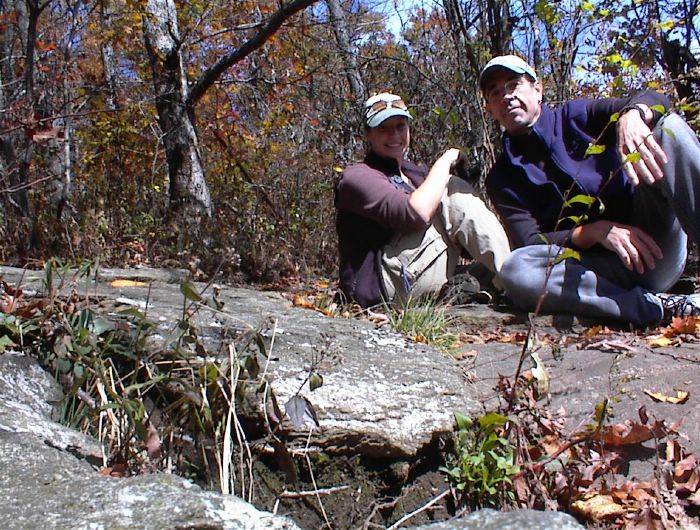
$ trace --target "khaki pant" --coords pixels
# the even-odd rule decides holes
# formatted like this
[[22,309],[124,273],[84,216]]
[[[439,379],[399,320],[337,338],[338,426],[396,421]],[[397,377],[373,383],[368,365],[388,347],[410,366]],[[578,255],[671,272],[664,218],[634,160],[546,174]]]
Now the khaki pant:
[[[409,296],[416,297],[438,292],[455,270],[463,251],[467,251],[470,256],[497,275],[510,250],[507,237],[499,220],[487,207],[470,184],[460,178],[451,177],[439,207],[426,231],[407,234],[398,234],[383,248],[382,270],[384,282],[389,298],[396,302],[404,302]],[[494,282],[498,287],[500,281],[497,276]]]

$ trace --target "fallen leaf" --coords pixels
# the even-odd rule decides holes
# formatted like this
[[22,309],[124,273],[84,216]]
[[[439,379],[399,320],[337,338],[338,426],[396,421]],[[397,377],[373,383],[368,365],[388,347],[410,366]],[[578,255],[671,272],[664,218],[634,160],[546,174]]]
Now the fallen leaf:
[[535,389],[537,393],[537,396],[544,396],[548,393],[549,387],[549,375],[537,352],[531,350],[530,357],[533,363],[533,367],[530,371],[535,379]]
[[681,390],[676,390],[676,396],[670,396],[660,393],[645,389],[642,391],[655,401],[668,403],[675,404],[681,404],[686,402],[689,396],[689,392]]
[[649,339],[648,344],[651,348],[666,347],[673,345],[676,341],[665,336]]
[[140,281],[131,280],[125,279],[116,279],[110,282],[110,286],[115,288],[126,287],[143,287],[148,286],[148,283]]
[[689,455],[689,456],[678,462],[674,469],[674,481],[677,483],[685,483],[690,488],[697,491],[698,481],[699,479],[697,474],[698,470],[698,464],[693,455]]
[[603,329],[602,325],[598,325],[586,329],[583,331],[582,336],[587,337],[595,336],[596,335],[600,334]]
[[678,462],[681,458],[682,452],[682,448],[678,442],[674,440],[669,440],[666,445],[665,454],[666,452],[666,462]]
[[452,357],[456,360],[462,360],[466,358],[470,358],[477,357],[479,353],[475,350],[469,350],[467,351],[462,351],[452,354]]
[[147,453],[150,458],[154,459],[159,457],[161,453],[161,441],[157,431],[153,425],[149,420],[147,426],[147,436],[146,445]]
[[687,316],[685,317],[673,317],[670,325],[666,329],[664,333],[665,335],[690,334],[694,334],[700,326],[700,318],[693,316]]
[[109,467],[104,468],[98,471],[98,474],[117,478],[121,478],[126,476],[127,472],[126,465],[123,463],[117,463]]
[[593,521],[600,521],[607,518],[611,518],[620,516],[626,513],[625,507],[615,502],[611,495],[599,494],[594,493],[572,503],[571,507],[573,511]]
[[296,295],[293,300],[293,304],[294,306],[308,309],[313,309],[315,306],[304,297],[305,296],[300,295]]
[[335,317],[332,313],[326,310],[320,308],[315,305],[311,302],[305,297],[301,295],[295,295],[293,299],[293,304],[294,306],[306,309],[311,309],[319,312],[329,317]]
[[625,423],[608,426],[600,430],[593,438],[602,441],[605,445],[614,446],[622,446],[639,444],[656,437],[661,437],[665,436],[667,429],[664,427],[663,422],[656,422],[651,426],[629,421]]
[[692,504],[696,506],[700,506],[700,490],[699,490],[689,497],[685,499],[685,502]]

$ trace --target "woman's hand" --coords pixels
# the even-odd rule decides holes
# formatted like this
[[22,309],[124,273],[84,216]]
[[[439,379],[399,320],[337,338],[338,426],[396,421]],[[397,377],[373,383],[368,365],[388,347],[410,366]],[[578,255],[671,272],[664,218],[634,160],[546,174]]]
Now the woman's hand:
[[450,178],[450,169],[452,165],[457,159],[460,153],[460,149],[452,148],[444,152],[436,161],[431,168],[425,180],[411,195],[408,202],[427,224],[431,219],[439,205]]

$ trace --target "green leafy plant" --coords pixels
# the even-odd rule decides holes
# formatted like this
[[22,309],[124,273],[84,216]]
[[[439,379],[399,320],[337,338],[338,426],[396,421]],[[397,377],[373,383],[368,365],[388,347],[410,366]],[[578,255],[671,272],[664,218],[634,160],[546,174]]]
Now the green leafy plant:
[[509,442],[506,432],[506,424],[512,420],[505,416],[496,412],[490,412],[473,420],[462,413],[455,413],[456,427],[454,438],[454,454],[448,459],[447,466],[440,468],[446,474],[448,480],[457,492],[461,503],[472,508],[495,506],[501,507],[513,503],[515,497],[512,487],[512,477],[521,470],[515,462],[516,456],[515,447]]

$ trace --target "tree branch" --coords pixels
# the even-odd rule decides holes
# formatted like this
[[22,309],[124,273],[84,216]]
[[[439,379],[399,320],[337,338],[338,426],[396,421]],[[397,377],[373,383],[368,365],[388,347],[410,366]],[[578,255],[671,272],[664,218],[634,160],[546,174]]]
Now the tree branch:
[[295,0],[280,7],[267,21],[256,34],[241,46],[221,58],[203,73],[192,89],[188,99],[188,105],[193,106],[219,78],[228,68],[245,58],[266,43],[286,21],[298,12],[303,10],[316,2],[318,0]]

